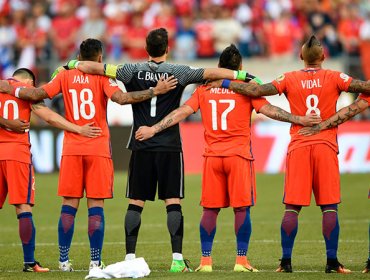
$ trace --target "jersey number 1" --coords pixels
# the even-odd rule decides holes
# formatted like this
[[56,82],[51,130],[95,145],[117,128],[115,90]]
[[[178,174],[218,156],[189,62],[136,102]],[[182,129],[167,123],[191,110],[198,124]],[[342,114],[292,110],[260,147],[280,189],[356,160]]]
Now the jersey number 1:
[[[93,93],[91,89],[85,88],[78,93],[77,90],[73,89],[69,89],[69,93],[71,94],[72,98],[73,116],[74,120],[79,120],[80,116],[85,119],[87,120],[92,119],[95,115],[95,106],[93,102]],[[88,114],[86,108],[88,107],[89,108],[89,112]]]
[[[229,105],[221,114],[221,130],[227,130],[227,116],[235,107],[235,100],[224,99],[220,99],[219,102],[219,103],[224,104],[229,104]],[[215,100],[209,100],[210,105],[211,103],[212,115],[212,129],[214,130],[218,130],[217,115],[217,101]]]

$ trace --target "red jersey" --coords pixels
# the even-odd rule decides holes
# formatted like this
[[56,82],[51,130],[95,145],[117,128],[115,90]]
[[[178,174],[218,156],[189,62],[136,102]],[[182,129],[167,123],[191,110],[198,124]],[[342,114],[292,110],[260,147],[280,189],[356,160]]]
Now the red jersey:
[[60,92],[62,93],[65,106],[65,116],[68,121],[78,125],[94,122],[94,126],[99,126],[102,130],[102,135],[96,138],[90,138],[84,137],[78,134],[66,131],[64,132],[63,155],[91,155],[107,157],[111,158],[110,136],[107,121],[107,105],[108,99],[119,89],[115,81],[104,76],[85,74],[75,69],[74,70],[64,71],[60,73],[51,81],[42,87],[51,99]]
[[[311,113],[315,113],[321,116],[322,120],[326,120],[331,116],[336,113],[336,103],[340,93],[347,90],[352,80],[352,78],[345,74],[340,72],[329,70],[308,68],[302,70],[290,72],[284,74],[272,82],[280,94],[285,94],[290,104],[291,114],[303,116]],[[315,135],[307,137],[298,134],[298,130],[303,126],[292,124],[290,131],[291,137],[291,141],[288,148],[288,152],[299,147],[320,143],[324,143],[328,145],[338,152],[337,135],[337,127],[325,130]]]
[[250,142],[251,142],[250,131],[252,110],[254,109],[258,112],[264,105],[268,104],[267,100],[263,98],[252,98],[238,94],[229,89],[217,88],[207,90],[205,86],[200,86],[195,91],[189,100],[185,104],[191,107],[196,112],[199,108],[201,111],[202,120],[205,130],[204,134],[205,142],[205,147],[204,156],[232,156],[237,155],[253,161]]
[[[30,164],[31,162],[31,157],[29,136],[28,132],[20,134],[6,129],[4,128],[0,128],[0,160],[14,160]],[[29,102],[22,100],[10,95],[6,94],[0,94],[0,116],[6,119],[12,120],[17,119],[25,120],[29,122],[31,113],[31,106]],[[20,82],[10,78],[9,83],[14,87],[31,87],[28,85]]]
[[368,102],[368,103],[370,107],[370,95],[366,95],[361,93],[359,96],[359,98],[364,100]]

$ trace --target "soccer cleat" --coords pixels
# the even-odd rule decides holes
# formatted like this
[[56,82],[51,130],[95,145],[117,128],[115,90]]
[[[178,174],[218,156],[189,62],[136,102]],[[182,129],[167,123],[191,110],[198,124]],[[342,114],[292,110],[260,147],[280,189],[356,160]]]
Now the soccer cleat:
[[23,272],[49,272],[49,269],[47,268],[42,267],[39,262],[36,261],[32,264],[27,264],[29,263],[24,264]]
[[344,266],[336,259],[332,260],[328,260],[327,263],[325,270],[325,273],[336,273],[347,274],[351,273],[351,270],[344,268]]
[[201,262],[198,268],[195,269],[196,272],[212,272],[212,260],[211,256],[206,257],[202,256],[201,258]]
[[280,272],[291,273],[293,272],[291,263],[291,259],[289,258],[290,259],[286,259],[282,258],[284,259],[280,259],[281,262],[279,266],[276,270],[276,272]]
[[363,273],[369,273],[370,271],[370,259],[368,259],[366,263],[366,266],[362,272]]
[[61,262],[59,262],[59,269],[64,272],[72,272],[73,270],[72,264],[68,259],[67,261]]
[[171,265],[170,272],[192,272],[192,270],[189,266],[188,263],[190,262],[187,260],[173,260]]
[[96,261],[90,261],[89,270],[89,271],[93,269],[94,268],[98,268],[103,269],[105,268],[105,264],[101,261],[100,260],[98,264]]
[[246,256],[237,256],[236,261],[236,263],[234,267],[234,271],[237,272],[259,272],[256,268],[252,267],[248,260]]

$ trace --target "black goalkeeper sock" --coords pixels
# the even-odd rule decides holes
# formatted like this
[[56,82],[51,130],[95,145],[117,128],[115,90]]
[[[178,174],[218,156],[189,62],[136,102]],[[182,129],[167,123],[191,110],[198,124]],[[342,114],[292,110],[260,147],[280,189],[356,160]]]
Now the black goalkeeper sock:
[[136,245],[139,231],[141,223],[141,215],[143,208],[139,206],[133,204],[129,204],[126,214],[125,219],[125,234],[126,240],[125,244],[126,248],[126,254],[134,254],[136,249]]
[[183,230],[183,218],[180,204],[172,204],[166,206],[167,212],[167,225],[171,238],[172,252],[175,253],[182,253]]

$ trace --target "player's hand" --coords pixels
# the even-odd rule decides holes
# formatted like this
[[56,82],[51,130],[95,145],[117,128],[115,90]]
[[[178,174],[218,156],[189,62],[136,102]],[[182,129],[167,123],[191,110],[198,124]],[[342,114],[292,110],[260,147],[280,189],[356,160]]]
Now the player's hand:
[[135,135],[135,139],[139,141],[143,141],[148,139],[154,136],[155,135],[155,131],[153,127],[143,126],[142,126],[136,131]]
[[59,66],[53,73],[52,72],[51,79],[54,79],[55,76],[61,72],[66,70],[65,66]]
[[16,119],[14,120],[6,120],[6,124],[5,125],[7,129],[20,134],[24,133],[27,131],[29,131],[30,125],[30,123],[29,122],[25,120]]
[[13,88],[13,86],[9,84],[10,83],[6,80],[0,80],[0,93],[5,93],[10,94],[12,92]]
[[157,95],[166,93],[171,90],[175,88],[178,82],[178,80],[173,76],[171,76],[166,79],[165,80],[163,76],[158,80],[156,87],[153,88],[154,94]]
[[321,131],[320,126],[318,123],[317,125],[315,125],[311,127],[307,127],[301,128],[298,132],[298,134],[305,136],[309,136],[314,135],[320,132]]
[[320,123],[322,120],[320,116],[321,115],[314,114],[316,113],[311,113],[311,114],[304,116],[300,117],[300,124],[303,126],[312,126]]
[[79,134],[85,137],[94,138],[101,136],[102,130],[100,127],[97,127],[93,126],[94,122],[92,122],[79,127],[81,128],[80,129]]
[[221,80],[207,81],[206,86],[207,84],[207,90],[211,89],[212,88],[221,88],[222,86],[221,87],[223,79],[219,79]]

